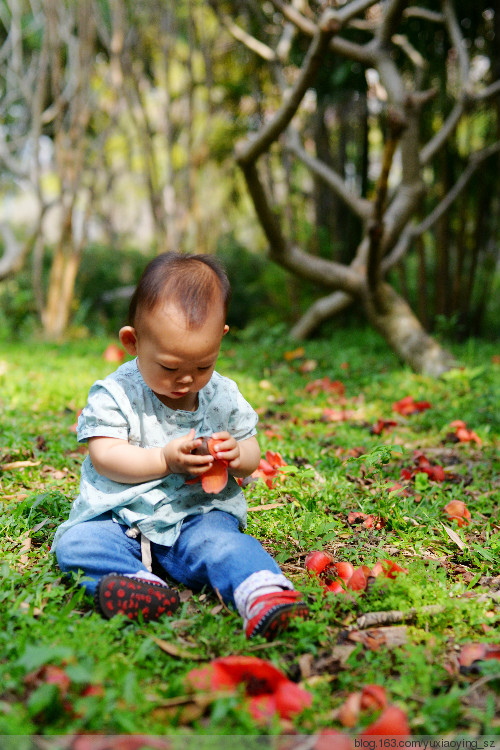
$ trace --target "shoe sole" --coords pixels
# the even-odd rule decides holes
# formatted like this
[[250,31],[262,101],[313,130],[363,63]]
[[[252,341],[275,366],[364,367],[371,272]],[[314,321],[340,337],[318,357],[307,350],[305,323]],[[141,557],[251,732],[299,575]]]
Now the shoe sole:
[[132,620],[137,620],[141,614],[144,621],[157,620],[164,616],[171,616],[179,606],[180,602],[178,593],[168,587],[152,582],[115,574],[108,574],[100,580],[95,596],[95,603],[98,610],[104,618],[109,619],[120,613]]
[[256,626],[248,638],[252,638],[256,636],[262,636],[268,640],[272,640],[279,634],[286,629],[291,620],[297,617],[305,619],[310,614],[307,605],[303,602],[286,605],[280,604],[265,614],[262,619]]

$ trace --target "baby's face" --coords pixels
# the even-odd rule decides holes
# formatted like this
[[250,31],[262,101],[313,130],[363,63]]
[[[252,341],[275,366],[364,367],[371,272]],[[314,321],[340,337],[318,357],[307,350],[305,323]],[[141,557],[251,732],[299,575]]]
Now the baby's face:
[[194,410],[197,406],[197,394],[210,380],[218,357],[223,335],[229,330],[224,321],[222,310],[218,309],[210,313],[201,327],[189,329],[183,312],[174,305],[166,305],[141,316],[140,328],[136,332],[136,351],[139,369],[145,382],[163,403],[173,409]]

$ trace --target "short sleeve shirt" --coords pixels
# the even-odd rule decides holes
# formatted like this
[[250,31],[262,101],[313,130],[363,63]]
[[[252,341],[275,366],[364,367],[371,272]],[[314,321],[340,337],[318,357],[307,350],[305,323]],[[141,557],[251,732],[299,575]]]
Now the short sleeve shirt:
[[[256,434],[257,414],[240,393],[235,382],[215,372],[208,383],[199,393],[197,411],[173,410],[163,404],[145,383],[137,365],[137,359],[122,365],[112,374],[94,384],[90,390],[87,404],[79,418],[77,432],[78,442],[86,442],[90,437],[103,436],[127,440],[130,444],[146,448],[161,447],[173,439],[185,435],[194,428],[196,437],[208,436],[215,432],[226,430],[240,442]],[[230,476],[226,487],[218,494],[205,494],[200,482],[186,485],[186,475],[172,474],[162,478],[138,484],[129,485],[116,482],[98,473],[87,455],[82,465],[79,495],[74,502],[68,520],[59,527],[54,538],[53,549],[61,535],[72,526],[111,511],[114,519],[130,527],[135,526],[151,541],[170,547],[178,537],[183,519],[194,514],[206,513],[213,509],[223,510],[235,516],[242,527],[246,527],[246,500],[236,480]]]

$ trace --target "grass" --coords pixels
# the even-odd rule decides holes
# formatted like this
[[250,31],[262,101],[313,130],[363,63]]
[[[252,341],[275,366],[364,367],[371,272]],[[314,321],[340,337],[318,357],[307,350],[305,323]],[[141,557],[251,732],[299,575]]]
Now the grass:
[[[371,682],[385,686],[391,702],[406,710],[413,734],[500,734],[500,662],[483,662],[474,673],[460,673],[457,658],[463,643],[498,642],[498,590],[500,586],[499,484],[500,368],[495,345],[472,341],[454,351],[465,366],[437,381],[402,368],[378,337],[369,332],[338,332],[332,340],[306,343],[302,357],[289,354],[297,347],[277,328],[227,337],[217,370],[237,380],[244,395],[259,411],[261,448],[279,451],[292,469],[272,490],[259,481],[245,490],[250,508],[248,531],[260,539],[308,599],[312,617],[296,623],[273,644],[245,640],[238,615],[221,608],[213,593],[184,594],[182,608],[172,620],[146,624],[102,620],[75,580],[63,580],[49,549],[56,526],[66,517],[78,487],[79,466],[83,458],[71,427],[93,381],[114,369],[101,358],[107,341],[96,339],[55,346],[31,341],[19,346],[0,342],[0,516],[2,547],[0,566],[0,735],[93,733],[167,735],[255,735],[280,733],[284,724],[256,725],[238,695],[216,695],[203,704],[188,698],[185,677],[188,671],[222,655],[246,654],[268,659],[313,694],[313,704],[292,722],[294,730],[308,735],[330,727],[340,728],[337,712],[348,694]],[[392,558],[410,571],[391,581],[378,581],[366,595],[326,596],[319,582],[306,576],[303,559],[313,549],[326,549],[338,559],[371,566],[379,559]],[[413,619],[382,632],[386,642],[375,649],[345,637],[362,613],[414,609]],[[445,468],[446,480],[438,483],[419,473],[407,483],[408,497],[389,491],[404,467],[412,467],[415,449]],[[407,395],[432,402],[432,409],[406,417],[395,416],[398,425],[376,436],[370,428],[380,418],[394,418],[392,403]],[[442,512],[451,499],[464,500],[472,516],[470,524],[460,528]],[[305,391],[308,382],[326,376],[345,385],[345,397]],[[451,421],[461,419],[480,436],[483,444],[453,442]],[[347,523],[349,510],[380,516],[386,525],[377,530]],[[345,410],[345,421],[326,421],[324,409]],[[166,642],[171,653],[164,652],[153,638]],[[312,359],[310,372],[302,373],[299,367]],[[370,719],[361,717],[354,733]],[[403,641],[390,640],[397,631]],[[272,503],[275,508],[254,510]]]

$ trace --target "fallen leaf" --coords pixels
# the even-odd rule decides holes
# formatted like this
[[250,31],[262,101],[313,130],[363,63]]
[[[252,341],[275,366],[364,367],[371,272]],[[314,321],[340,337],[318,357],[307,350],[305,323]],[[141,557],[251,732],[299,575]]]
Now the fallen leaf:
[[455,531],[443,524],[444,529],[452,541],[463,551],[467,546]]
[[254,512],[272,510],[280,507],[284,507],[285,503],[268,503],[270,504],[265,504],[257,506],[251,506],[247,508],[247,512]]
[[322,392],[324,393],[342,396],[345,394],[345,387],[343,383],[337,380],[333,381],[327,376],[311,381],[305,387],[306,392],[310,393],[313,395],[317,395]]
[[180,647],[173,643],[166,641],[155,636],[150,633],[141,630],[139,632],[153,640],[159,648],[169,655],[177,658],[193,660],[194,661],[199,661],[204,660],[204,657],[198,654],[192,652],[188,649]]
[[347,699],[344,702],[339,709],[338,714],[338,719],[342,726],[350,728],[354,727],[357,723],[361,709],[361,692],[356,692],[348,695]]
[[4,471],[17,470],[17,469],[33,467],[38,466],[41,462],[40,460],[36,461],[27,460],[23,461],[16,461],[0,465],[0,470]]
[[372,434],[380,435],[383,431],[388,430],[394,427],[399,423],[393,420],[383,419],[379,418],[377,422],[371,428]]

